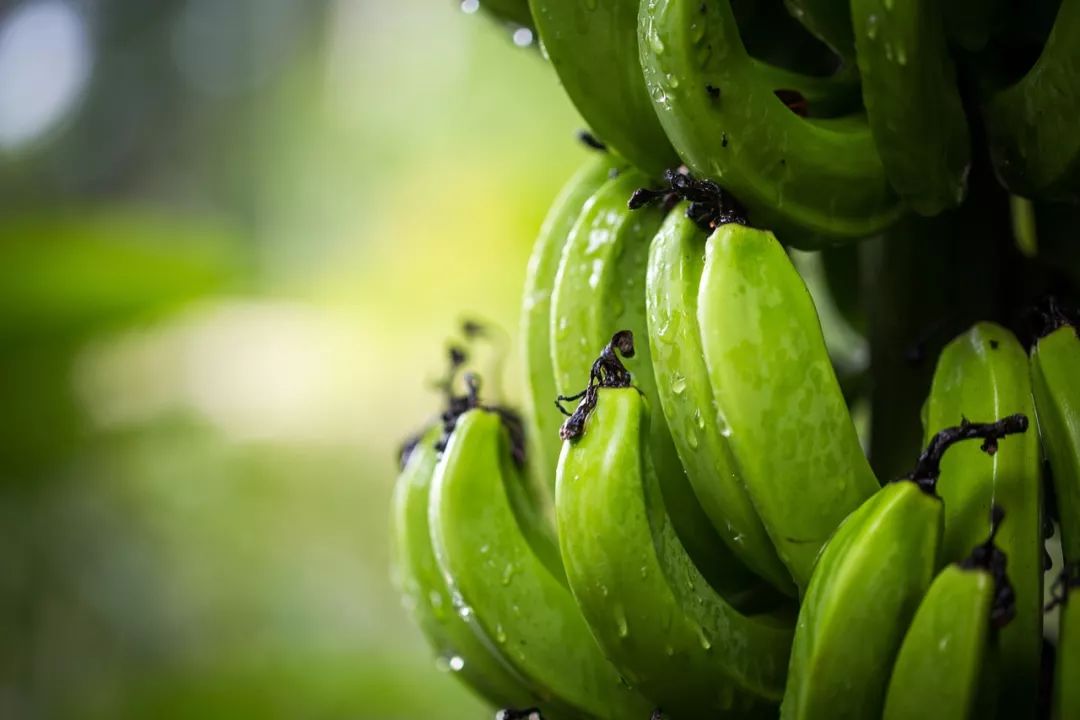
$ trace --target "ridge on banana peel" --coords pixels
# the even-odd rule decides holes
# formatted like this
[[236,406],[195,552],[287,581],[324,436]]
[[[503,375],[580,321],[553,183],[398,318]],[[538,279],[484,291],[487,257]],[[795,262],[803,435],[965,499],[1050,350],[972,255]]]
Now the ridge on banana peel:
[[993,714],[993,695],[982,692],[993,682],[986,657],[992,634],[1012,619],[1014,594],[1006,574],[1007,557],[994,543],[994,537],[1004,517],[1000,507],[994,506],[989,540],[975,548],[965,560],[950,564],[936,576],[920,604],[905,635],[890,677],[882,720],[925,720],[932,717],[957,718],[983,717]]
[[686,214],[689,205],[682,203],[673,209],[652,241],[648,269],[646,302],[648,318],[648,333],[658,397],[682,463],[704,512],[738,558],[748,567],[783,592],[792,596],[796,592],[789,572],[781,562],[746,490],[725,435],[728,430],[714,411],[715,401],[705,364],[701,330],[697,314],[697,296],[703,262],[702,255],[706,235]]
[[889,483],[844,520],[822,552],[799,611],[781,713],[782,720],[859,719],[878,717],[882,711],[889,676],[904,634],[933,577],[937,566],[943,527],[943,503],[934,490],[941,471],[941,457],[951,445],[965,439],[982,438],[986,452],[994,451],[1001,436],[1027,431],[1027,416],[1014,415],[990,424],[969,423],[941,431],[931,440],[911,476]]
[[498,414],[477,407],[460,416],[437,466],[432,485],[429,512],[436,557],[460,615],[469,619],[512,668],[526,678],[539,697],[539,706],[547,720],[584,717],[611,720],[648,717],[654,706],[629,687],[599,649],[567,588],[556,543],[524,495],[521,474],[509,455],[507,433]]
[[805,589],[819,551],[843,519],[881,487],[868,464],[829,357],[816,311],[807,289],[783,247],[770,232],[732,223],[719,226],[706,241],[696,304],[697,323],[718,426],[732,453],[741,480],[779,556],[800,589]]
[[521,320],[522,356],[524,360],[527,391],[525,409],[530,466],[533,475],[544,479],[549,500],[553,506],[555,473],[560,447],[556,439],[561,417],[551,401],[559,394],[555,384],[549,328],[551,300],[562,251],[575,222],[596,190],[609,179],[609,174],[614,167],[614,159],[606,155],[600,155],[585,162],[559,192],[544,221],[528,262],[523,298]]
[[605,653],[631,683],[673,717],[699,717],[722,713],[725,718],[774,717],[781,692],[791,639],[790,609],[762,615],[744,615],[734,608],[699,574],[674,532],[649,453],[648,413],[645,400],[634,387],[600,387],[582,436],[565,442],[559,464],[556,505],[563,562],[574,597]]
[[[1044,549],[1043,538],[1042,456],[1036,432],[1004,440],[999,453],[988,463],[973,444],[954,449],[942,462],[938,493],[945,502],[945,528],[942,543],[942,562],[958,561],[986,534],[986,519],[993,503],[1002,506],[1008,517],[996,540],[1009,559],[1010,577],[1016,592],[1016,618],[1000,632],[994,648],[997,704],[1005,717],[1029,717],[1035,713],[1039,691],[1042,649]],[[925,439],[962,418],[999,417],[1016,412],[1035,418],[1028,357],[1016,337],[1006,329],[992,323],[978,323],[947,345],[938,358],[924,412]]]
[[499,707],[527,707],[536,703],[536,698],[523,678],[512,670],[475,632],[468,622],[460,616],[451,601],[451,594],[437,564],[429,530],[428,509],[431,481],[439,458],[435,446],[441,435],[441,429],[437,426],[425,431],[410,452],[394,488],[392,520],[395,562],[395,584],[416,623],[432,649],[464,683],[485,700]]
[[[630,169],[605,183],[588,202],[566,241],[553,291],[550,322],[552,362],[559,395],[571,396],[588,382],[588,369],[616,330],[627,329],[637,338],[647,337],[645,290],[650,242],[665,217],[663,209],[654,205],[631,211],[627,202],[636,189],[648,184],[648,177]],[[740,607],[751,606],[772,590],[735,557],[702,509],[682,467],[667,423],[659,416],[650,425],[650,450],[660,476],[664,499],[675,525],[676,533],[701,572],[721,594]],[[634,383],[656,406],[657,390],[648,343],[639,343]]]

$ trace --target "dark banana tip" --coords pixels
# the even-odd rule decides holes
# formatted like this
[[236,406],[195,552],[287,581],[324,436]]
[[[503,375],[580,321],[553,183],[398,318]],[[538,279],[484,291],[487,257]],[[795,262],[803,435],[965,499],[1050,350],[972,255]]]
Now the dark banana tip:
[[[559,434],[562,441],[579,438],[584,432],[587,419],[596,406],[599,388],[619,388],[630,387],[632,383],[632,376],[622,363],[619,356],[631,359],[635,354],[633,332],[627,329],[618,331],[614,334],[591,367],[588,385],[584,390],[574,395],[567,396],[559,395],[555,401],[556,406],[567,418],[560,428]],[[580,401],[574,412],[568,412],[561,403],[579,399]]]

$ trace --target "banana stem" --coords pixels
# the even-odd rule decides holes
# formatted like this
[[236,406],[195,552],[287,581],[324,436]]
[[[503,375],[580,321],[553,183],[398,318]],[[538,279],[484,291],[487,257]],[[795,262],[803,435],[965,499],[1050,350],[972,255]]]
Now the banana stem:
[[978,438],[984,440],[981,449],[989,455],[995,454],[1000,440],[1008,435],[1022,433],[1028,429],[1029,422],[1026,415],[1018,413],[990,423],[972,423],[964,419],[960,425],[946,428],[936,433],[920,456],[913,471],[904,480],[915,482],[923,491],[936,496],[936,485],[941,472],[940,464],[946,450],[953,445],[961,441]]

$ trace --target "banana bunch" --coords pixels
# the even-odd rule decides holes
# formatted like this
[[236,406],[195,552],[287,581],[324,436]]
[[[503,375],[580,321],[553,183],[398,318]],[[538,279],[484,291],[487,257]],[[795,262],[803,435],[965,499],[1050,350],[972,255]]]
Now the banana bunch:
[[553,205],[530,259],[522,311],[526,414],[483,403],[476,373],[462,373],[466,352],[455,350],[441,418],[421,433],[406,454],[394,501],[397,581],[411,611],[444,665],[509,718],[751,718],[976,717],[995,707],[1006,717],[1035,717],[1049,668],[1043,666],[1044,540],[1043,453],[1050,459],[1067,570],[1050,580],[1061,615],[1055,701],[1058,717],[1080,716],[1069,689],[1080,673],[1068,598],[1080,572],[1080,335],[1056,305],[1039,317],[1046,326],[1028,354],[1013,333],[996,323],[977,322],[942,349],[921,411],[924,449],[903,478],[878,478],[871,469],[830,354],[817,306],[794,262],[772,233],[746,226],[730,198],[709,182],[672,172],[664,189],[650,188],[647,176],[608,154],[598,154],[574,174]]
[[525,385],[523,413],[486,398],[469,349],[453,348],[440,414],[407,445],[393,503],[396,584],[441,664],[494,706],[503,720],[766,718],[1080,718],[1080,531],[1080,320],[1071,311],[1080,291],[1080,0],[929,2],[925,0],[527,0],[480,0],[480,9],[519,28],[527,25],[590,129],[583,137],[597,152],[571,177],[551,207],[528,262],[520,326]]

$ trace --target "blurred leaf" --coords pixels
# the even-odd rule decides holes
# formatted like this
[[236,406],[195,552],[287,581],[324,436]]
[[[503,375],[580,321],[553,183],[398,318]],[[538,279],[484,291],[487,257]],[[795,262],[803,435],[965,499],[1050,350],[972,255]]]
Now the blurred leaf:
[[148,321],[194,298],[235,287],[240,270],[233,237],[211,223],[129,209],[95,209],[47,217],[30,216],[0,222],[0,337],[23,339],[37,337],[80,336],[124,323]]

